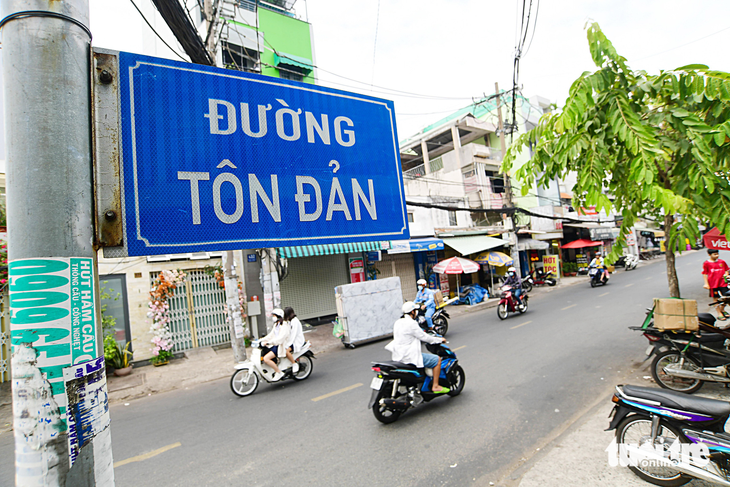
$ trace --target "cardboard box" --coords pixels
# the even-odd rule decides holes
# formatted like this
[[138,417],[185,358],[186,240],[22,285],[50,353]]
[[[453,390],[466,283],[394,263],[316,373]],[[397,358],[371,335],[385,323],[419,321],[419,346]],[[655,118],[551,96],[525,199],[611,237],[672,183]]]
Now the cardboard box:
[[444,300],[442,292],[440,290],[436,290],[434,293],[434,297],[436,308],[440,307],[444,304]]
[[668,330],[695,331],[699,329],[699,321],[697,315],[697,304],[696,300],[690,300],[667,298],[664,299],[654,298],[654,327],[660,330]]

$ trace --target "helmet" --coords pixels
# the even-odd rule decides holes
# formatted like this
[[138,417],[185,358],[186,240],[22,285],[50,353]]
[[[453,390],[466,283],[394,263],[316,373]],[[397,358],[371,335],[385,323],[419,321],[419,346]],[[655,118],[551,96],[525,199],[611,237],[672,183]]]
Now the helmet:
[[602,255],[601,251],[597,251],[595,255],[597,256],[595,257],[600,257]]
[[279,308],[276,308],[272,310],[271,314],[274,316],[276,316],[283,319],[284,318],[284,314],[283,310]]
[[417,285],[426,287],[425,286],[427,285],[427,281],[424,279],[420,279],[417,281]]
[[403,314],[408,314],[415,310],[419,309],[419,308],[416,304],[411,301],[406,301],[402,306],[402,310]]
[[516,268],[514,267],[509,267],[507,271],[509,273],[516,273]]

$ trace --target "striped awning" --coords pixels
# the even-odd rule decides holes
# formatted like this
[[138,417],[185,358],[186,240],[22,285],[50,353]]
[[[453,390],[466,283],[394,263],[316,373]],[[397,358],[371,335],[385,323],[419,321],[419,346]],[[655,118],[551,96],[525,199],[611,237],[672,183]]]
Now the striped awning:
[[373,242],[362,242],[335,244],[315,245],[283,247],[277,249],[278,255],[282,258],[290,258],[351,253],[367,251],[376,251],[390,246],[384,247],[380,241]]

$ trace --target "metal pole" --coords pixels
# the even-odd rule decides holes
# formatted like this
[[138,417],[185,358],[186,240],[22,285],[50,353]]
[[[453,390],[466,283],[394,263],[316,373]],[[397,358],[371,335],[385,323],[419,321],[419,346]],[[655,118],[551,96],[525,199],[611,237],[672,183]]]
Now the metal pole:
[[[5,110],[5,138],[7,146],[7,207],[9,258],[10,264],[20,259],[40,259],[75,257],[93,260],[89,285],[98,294],[98,275],[94,242],[94,228],[91,132],[89,7],[88,0],[3,0],[0,4],[0,19],[21,12],[27,12],[6,21],[2,28],[3,66]],[[58,370],[69,364],[50,352],[50,336],[32,338],[46,330],[43,323],[19,333],[10,320],[13,340],[13,401],[16,450],[16,486],[114,485],[110,434],[108,426],[84,446],[70,470],[67,425],[63,419],[66,410],[53,399],[66,399],[63,374],[59,383]],[[92,330],[94,354],[103,355],[99,334]],[[92,321],[99,327],[99,299],[95,303],[96,319]],[[14,277],[11,269],[11,303],[14,292]],[[52,12],[46,16],[33,11]]]
[[232,325],[230,329],[231,337],[231,343],[234,354],[234,360],[238,363],[242,362],[246,360],[246,353],[244,337],[244,328],[241,313],[241,306],[238,291],[239,283],[236,272],[234,259],[232,251],[227,251],[223,253],[222,263],[224,274],[224,281],[226,297],[226,302],[228,310],[228,318]]

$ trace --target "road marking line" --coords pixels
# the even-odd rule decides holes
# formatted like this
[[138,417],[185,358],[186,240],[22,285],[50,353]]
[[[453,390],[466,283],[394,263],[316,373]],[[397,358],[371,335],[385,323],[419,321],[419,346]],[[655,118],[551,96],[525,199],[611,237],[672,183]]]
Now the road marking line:
[[570,305],[561,309],[562,310],[566,310],[571,308],[577,306],[577,304],[574,304]]
[[461,346],[457,348],[452,350],[453,351],[455,352],[456,351],[463,349],[467,347],[468,346],[465,345]]
[[597,309],[602,307],[599,305],[596,306]]
[[117,468],[124,465],[135,462],[143,461],[151,458],[167,451],[181,446],[181,442],[178,442],[173,444],[165,446],[156,450],[120,461],[114,463],[113,468]]
[[650,280],[654,277],[649,277],[644,280]]
[[515,329],[526,325],[532,323],[532,321],[528,321],[523,323],[519,325],[514,326],[509,329]]
[[602,297],[607,295],[611,292],[606,292],[602,294],[597,297]]
[[625,288],[630,287],[634,285],[634,283],[629,283],[631,284],[628,284],[624,286]]
[[326,394],[312,399],[313,403],[336,395],[349,391],[358,387],[363,386],[362,382],[356,384],[352,385],[342,389]]

